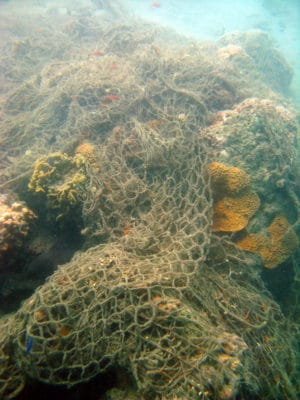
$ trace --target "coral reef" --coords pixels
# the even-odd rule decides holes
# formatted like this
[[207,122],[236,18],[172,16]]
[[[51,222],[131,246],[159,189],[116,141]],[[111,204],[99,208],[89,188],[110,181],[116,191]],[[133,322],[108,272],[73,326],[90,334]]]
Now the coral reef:
[[276,216],[268,227],[265,235],[261,233],[250,233],[241,238],[236,242],[238,246],[245,250],[246,250],[260,254],[263,260],[264,266],[271,269],[277,267],[293,254],[299,246],[298,238],[296,233],[285,217],[280,215]]
[[[273,389],[273,375],[277,373],[282,382],[280,393],[293,396],[290,379],[285,370],[293,371],[292,345],[284,330],[285,320],[278,306],[264,290],[264,285],[251,266],[246,264],[243,254],[233,244],[212,234],[212,203],[209,177],[207,173],[207,151],[205,138],[191,137],[189,130],[181,128],[177,136],[169,140],[160,139],[161,145],[167,149],[166,167],[141,176],[139,188],[147,185],[153,201],[132,218],[130,232],[117,237],[118,225],[113,217],[118,209],[120,218],[129,213],[125,206],[130,198],[126,189],[127,178],[130,172],[134,176],[135,166],[124,168],[123,147],[126,137],[120,140],[118,148],[110,138],[102,145],[103,157],[99,162],[101,167],[97,176],[100,185],[108,169],[114,186],[107,192],[116,191],[110,198],[112,208],[104,210],[96,207],[92,214],[104,213],[102,221],[104,228],[110,226],[110,236],[106,242],[77,253],[71,260],[58,268],[9,319],[14,326],[13,340],[3,333],[2,341],[9,344],[2,348],[3,356],[0,360],[0,379],[8,381],[3,389],[9,395],[7,387],[14,393],[22,390],[23,383],[19,378],[25,375],[35,380],[58,385],[76,385],[110,369],[123,368],[131,373],[133,384],[144,397],[170,400],[177,397],[191,400],[200,396],[224,400],[241,392],[255,393],[267,386],[271,393],[278,393],[278,388]],[[145,135],[140,142],[154,148],[158,137]],[[248,185],[239,184],[232,178],[229,187],[238,195],[240,187],[248,191]],[[213,165],[217,169],[230,176],[232,168]],[[129,137],[134,126],[131,121],[125,131]],[[244,181],[248,175],[233,169]],[[144,162],[148,161],[148,152],[144,152]],[[265,336],[273,339],[265,342]],[[283,346],[285,351],[276,351]],[[173,132],[178,124],[175,120]]]
[[212,229],[215,231],[223,231],[232,232],[241,230],[246,227],[250,219],[260,206],[260,201],[256,193],[252,191],[250,183],[250,176],[246,172],[239,168],[235,167],[230,167],[219,162],[213,162],[208,165],[208,172],[211,178],[214,197],[214,212]]
[[299,192],[299,169],[297,165],[298,156],[298,128],[295,112],[281,103],[265,99],[251,98],[245,100],[231,109],[215,113],[206,132],[211,139],[216,152],[214,159],[220,162],[229,163],[238,167],[250,174],[253,190],[260,196],[261,204],[259,211],[252,220],[256,227],[256,232],[269,224],[271,218],[277,214],[286,215],[289,221],[296,222],[300,217],[300,207],[295,192]]
[[[300,218],[298,173],[295,166],[298,131],[296,115],[281,95],[287,91],[290,78],[289,70],[264,35],[250,34],[248,43],[238,43],[239,33],[229,42],[197,44],[151,24],[113,18],[108,21],[101,13],[96,16],[88,11],[83,15],[72,14],[58,21],[49,15],[44,27],[31,39],[32,27],[20,22],[17,40],[9,39],[0,62],[8,83],[1,104],[0,144],[1,164],[0,187],[17,192],[38,214],[38,225],[29,246],[37,256],[25,263],[23,275],[16,271],[14,288],[20,286],[31,276],[37,283],[35,291],[25,295],[11,313],[1,319],[0,340],[0,397],[11,399],[32,385],[65,386],[71,390],[110,372],[125,371],[129,377],[128,392],[135,398],[162,400],[186,399],[225,400],[232,398],[297,399],[296,339],[294,322],[290,316],[294,308],[285,316],[261,277],[263,262],[257,240],[255,253],[238,247],[235,242],[248,234],[267,237],[265,259],[270,267],[284,260],[292,278],[294,263],[288,257],[298,244],[295,235]],[[103,387],[95,398],[124,398],[116,381],[107,393]],[[269,70],[266,55],[278,63],[276,71]],[[97,2],[109,13],[108,0]],[[285,72],[286,79],[275,82]]]
[[7,195],[0,195],[0,270],[9,266],[17,253],[20,251],[28,234],[30,229],[30,224],[35,220],[35,214],[26,206],[24,202],[18,201]]

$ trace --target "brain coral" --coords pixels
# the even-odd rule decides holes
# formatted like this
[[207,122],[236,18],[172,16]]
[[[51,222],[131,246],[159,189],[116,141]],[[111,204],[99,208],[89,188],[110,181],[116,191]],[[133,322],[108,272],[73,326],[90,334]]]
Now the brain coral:
[[285,261],[297,248],[299,244],[297,236],[294,230],[284,216],[277,215],[267,229],[267,235],[251,233],[237,241],[237,245],[243,249],[261,254],[265,267],[271,269],[276,267]]
[[208,171],[211,179],[214,197],[214,213],[212,230],[217,231],[226,231],[231,232],[240,230],[247,226],[249,220],[259,207],[260,205],[260,200],[256,193],[252,191],[250,183],[250,176],[243,170],[236,167],[230,167],[219,162],[213,162],[208,166]]

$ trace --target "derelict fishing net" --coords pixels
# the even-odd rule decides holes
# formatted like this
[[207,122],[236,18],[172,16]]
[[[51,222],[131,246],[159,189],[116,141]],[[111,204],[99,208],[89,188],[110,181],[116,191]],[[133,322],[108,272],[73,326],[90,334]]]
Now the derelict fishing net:
[[[118,148],[110,137],[104,146],[103,160],[99,154],[98,182],[105,185],[109,168],[110,180],[102,201],[111,201],[109,209],[99,207],[98,229],[107,229],[111,240],[77,255],[67,264],[62,266],[29,298],[12,318],[14,335],[2,358],[1,375],[6,384],[3,389],[7,396],[23,384],[21,371],[35,379],[50,383],[72,385],[88,380],[109,367],[119,365],[130,370],[139,390],[146,395],[171,397],[177,395],[192,399],[203,395],[207,398],[225,398],[238,391],[268,391],[272,399],[274,394],[290,395],[293,389],[288,376],[293,367],[293,356],[288,337],[284,332],[285,321],[278,306],[270,297],[250,262],[245,260],[232,243],[211,235],[212,204],[209,179],[207,173],[207,149],[203,138],[195,138],[183,124],[176,121],[171,138],[160,138],[163,155],[161,165],[151,164],[148,151],[133,154],[124,152],[126,138],[119,138]],[[153,129],[139,138],[147,149],[155,148],[158,132]],[[131,197],[137,201],[141,206],[133,207],[130,202]],[[280,386],[273,385],[276,379],[280,379]],[[28,351],[28,340],[32,347]],[[11,375],[7,378],[9,368]]]
[[[174,46],[172,35],[144,26],[133,26],[124,22],[112,27],[101,26],[90,18],[82,22],[87,30],[99,39],[91,43],[91,38],[87,33],[80,40],[72,28],[66,37],[76,46],[69,46],[76,52],[67,55],[50,57],[50,63],[41,66],[37,73],[32,72],[28,79],[15,78],[2,106],[3,122],[0,127],[1,139],[1,165],[4,171],[0,178],[3,184],[7,185],[22,174],[28,175],[35,160],[42,155],[54,151],[70,152],[83,138],[101,142],[115,126],[122,125],[131,115],[143,121],[148,121],[164,118],[164,113],[179,120],[189,114],[202,126],[205,122],[207,113],[229,108],[248,97],[257,96],[275,97],[274,93],[263,84],[254,66],[248,67],[253,62],[243,51],[232,61],[224,56],[214,44],[203,46],[176,38],[178,46]],[[40,57],[36,52],[39,42],[36,38],[35,48],[28,46],[26,53],[30,65],[35,64]],[[49,36],[49,31],[39,32],[42,47],[44,38]],[[11,63],[23,71],[17,55]],[[56,40],[65,48],[65,39],[63,35]],[[252,70],[240,75],[240,68]],[[250,77],[256,84],[249,85]],[[85,47],[81,54],[84,39]]]
[[[103,33],[104,54],[88,52],[80,61],[52,63],[11,91],[4,106],[5,122],[1,128],[1,144],[14,158],[4,159],[3,185],[26,182],[32,190],[46,199],[49,206],[54,195],[58,194],[53,212],[57,211],[57,201],[74,198],[80,205],[88,249],[77,253],[67,264],[61,266],[15,313],[2,321],[0,364],[0,396],[10,399],[22,390],[27,377],[47,383],[73,386],[111,368],[121,367],[128,371],[141,397],[161,399],[228,399],[238,394],[243,398],[257,395],[267,399],[296,398],[294,383],[295,361],[293,335],[279,307],[266,289],[259,275],[260,260],[237,249],[230,237],[212,233],[213,204],[208,166],[214,155],[211,139],[202,134],[208,113],[229,107],[260,90],[270,93],[262,83],[251,89],[232,62],[213,61],[218,51],[213,47],[206,52],[195,45],[169,50],[153,42],[155,34],[143,35],[124,25]],[[72,166],[63,172],[68,178],[73,167],[82,185],[68,187],[59,179],[45,188],[61,159]],[[77,147],[84,139],[93,143],[84,162],[75,155]],[[248,56],[239,51],[237,63],[246,63]],[[62,207],[55,216],[60,218]]]

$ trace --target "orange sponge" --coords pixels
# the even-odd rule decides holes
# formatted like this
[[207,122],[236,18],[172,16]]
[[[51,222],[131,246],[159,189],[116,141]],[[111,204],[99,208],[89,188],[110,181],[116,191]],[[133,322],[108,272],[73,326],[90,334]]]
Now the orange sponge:
[[85,141],[84,141],[77,146],[75,150],[75,154],[79,154],[86,158],[91,164],[94,164],[95,162],[95,147],[92,143]]
[[297,248],[299,244],[297,236],[294,230],[285,217],[278,215],[274,219],[267,230],[267,235],[259,234],[248,234],[239,240],[238,240],[236,244],[243,249],[260,254],[263,260],[265,267],[271,269],[276,267],[286,260]]
[[225,231],[229,232],[238,231],[247,226],[249,220],[260,206],[260,200],[256,193],[252,191],[250,181],[251,183],[250,176],[243,170],[236,167],[230,167],[219,162],[214,162],[208,165],[208,171],[211,178],[214,200],[214,212],[212,229],[215,231]]

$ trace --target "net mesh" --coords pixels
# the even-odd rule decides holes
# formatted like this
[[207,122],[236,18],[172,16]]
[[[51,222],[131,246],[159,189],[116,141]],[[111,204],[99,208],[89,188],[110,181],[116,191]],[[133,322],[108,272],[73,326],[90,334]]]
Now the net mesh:
[[[162,140],[163,164],[163,168],[153,169],[148,149],[155,148],[157,138],[153,130],[147,135],[144,131],[147,159],[136,168],[132,168],[133,158],[125,158],[126,137],[116,145],[110,137],[99,154],[101,169],[97,176],[98,182],[105,182],[109,173],[113,194],[108,186],[98,197],[109,207],[94,207],[103,217],[97,219],[97,233],[109,235],[107,242],[77,254],[68,264],[61,266],[33,296],[29,298],[12,318],[15,329],[11,358],[18,365],[17,374],[10,375],[11,387],[20,385],[19,371],[25,371],[31,377],[48,383],[72,385],[85,381],[113,366],[119,365],[130,370],[139,390],[146,395],[164,396],[169,399],[176,395],[192,399],[202,395],[206,398],[227,398],[239,391],[269,390],[270,395],[292,395],[293,389],[287,374],[293,369],[292,348],[288,338],[282,331],[285,322],[278,306],[267,293],[250,259],[246,260],[229,239],[211,236],[212,208],[209,179],[206,169],[208,155],[204,139],[192,136],[188,128],[178,124],[177,132],[181,134]],[[131,207],[130,200],[144,199],[139,207]],[[4,357],[0,373],[7,372],[8,360]],[[274,386],[275,379],[280,379],[280,387]],[[122,229],[129,218],[130,225]],[[139,162],[143,158],[139,150]],[[133,123],[133,132],[138,128]],[[160,156],[153,151],[153,157]]]
[[[231,236],[212,234],[213,204],[207,163],[221,154],[214,145],[212,135],[203,130],[211,113],[230,107],[252,95],[276,97],[253,73],[240,74],[240,67],[246,64],[247,56],[240,51],[238,67],[228,59],[218,57],[218,49],[212,44],[206,48],[191,43],[172,50],[163,46],[152,29],[148,32],[124,24],[105,30],[96,25],[101,38],[96,50],[85,52],[79,61],[51,63],[9,93],[4,106],[4,124],[0,127],[2,151],[12,157],[2,159],[1,187],[14,185],[21,193],[30,180],[33,162],[51,152],[62,152],[71,164],[80,142],[89,140],[92,144],[81,171],[86,178],[78,196],[86,238],[84,249],[63,265],[12,315],[0,320],[4,327],[0,334],[0,397],[11,399],[22,390],[27,377],[53,384],[75,385],[111,368],[121,367],[129,371],[139,393],[146,398],[167,399],[228,399],[238,395],[245,399],[252,395],[267,399],[296,399],[294,333],[259,276],[261,262],[257,256],[244,253],[235,246]],[[278,131],[269,129],[270,142],[277,143]],[[245,148],[237,139],[232,148],[241,154]],[[281,160],[289,154],[290,138],[283,148]],[[87,30],[95,26],[90,19]],[[280,164],[276,173],[283,174]]]

